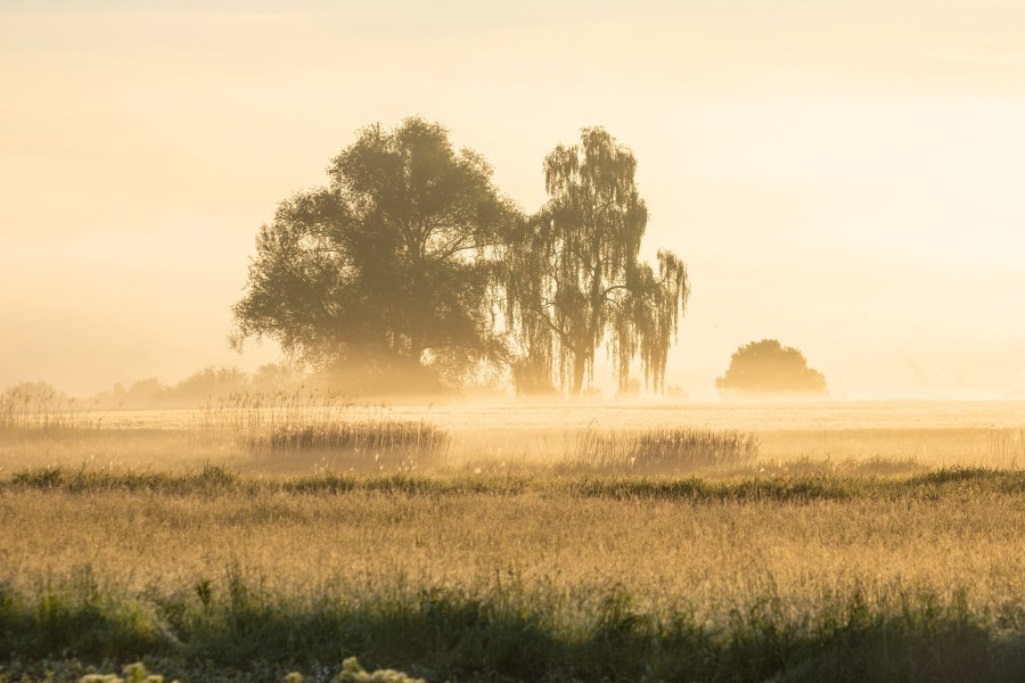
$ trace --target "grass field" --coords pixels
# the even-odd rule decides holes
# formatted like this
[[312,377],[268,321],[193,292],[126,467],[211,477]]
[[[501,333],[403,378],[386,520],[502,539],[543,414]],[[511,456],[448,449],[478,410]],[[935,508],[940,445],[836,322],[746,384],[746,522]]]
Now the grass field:
[[[270,425],[160,419],[151,424],[75,423],[7,425],[0,440],[0,681],[76,680],[89,673],[114,673],[133,660],[178,680],[281,680],[292,671],[311,681],[328,681],[340,673],[342,660],[355,656],[368,671],[390,667],[429,681],[702,681],[1025,680],[1025,478],[1020,428],[1012,405],[963,421],[914,419],[902,429],[881,410],[878,419],[756,416],[762,429],[750,429],[736,414],[737,432],[718,422],[599,420],[583,413],[571,429],[530,425],[522,410],[506,424],[454,426],[454,408],[406,415],[401,409],[329,416],[311,414]],[[302,424],[312,432],[275,448],[272,436]],[[355,437],[331,425],[341,421],[377,435]]]

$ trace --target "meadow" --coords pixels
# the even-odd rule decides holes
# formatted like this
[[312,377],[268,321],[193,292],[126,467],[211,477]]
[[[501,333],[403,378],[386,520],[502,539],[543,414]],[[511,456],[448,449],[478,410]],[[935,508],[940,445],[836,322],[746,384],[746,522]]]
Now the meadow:
[[[8,405],[0,423],[0,681],[77,680],[89,674],[117,673],[131,661],[180,681],[399,680],[404,676],[433,681],[706,681],[1025,680],[1025,472],[1025,405],[1020,403],[679,405],[604,404],[376,406],[288,397],[236,400],[201,410],[160,413],[105,413]],[[352,656],[367,670],[341,669]]]

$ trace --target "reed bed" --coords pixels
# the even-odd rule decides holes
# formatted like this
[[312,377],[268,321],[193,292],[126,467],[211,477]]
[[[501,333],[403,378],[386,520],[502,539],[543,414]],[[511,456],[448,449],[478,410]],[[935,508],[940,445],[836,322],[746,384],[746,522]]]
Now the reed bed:
[[403,421],[361,421],[307,425],[294,425],[275,428],[268,434],[254,438],[249,445],[254,448],[265,448],[272,451],[283,451],[313,449],[331,449],[361,451],[426,450],[435,450],[447,444],[449,439],[448,433],[431,424]]
[[301,387],[293,391],[255,392],[235,392],[208,402],[199,412],[196,419],[196,426],[201,429],[212,430],[228,430],[238,433],[253,433],[308,424],[337,422],[384,413],[388,405],[356,401],[339,393]]
[[423,420],[394,419],[387,404],[359,403],[337,394],[302,389],[291,392],[237,393],[210,402],[199,411],[165,411],[166,421],[143,427],[135,426],[136,411],[108,412],[87,420],[74,402],[50,390],[33,393],[16,389],[0,394],[0,471],[16,466],[51,466],[76,463],[85,466],[187,468],[214,462],[252,469],[262,467],[272,471],[319,468],[347,471],[411,471],[442,461],[452,441],[448,432]]
[[[1011,421],[1003,404],[993,409],[1002,417],[991,425],[935,427],[923,414],[905,428],[808,428],[784,430],[721,429],[722,416],[710,422],[714,428],[689,426],[696,410],[685,406],[651,409],[648,427],[634,415],[621,429],[606,429],[606,422],[570,422],[558,427],[542,427],[556,408],[568,417],[593,414],[593,407],[583,406],[578,413],[565,406],[464,407],[463,417],[456,406],[417,407],[358,402],[339,394],[303,388],[287,392],[240,392],[209,401],[203,409],[168,411],[95,411],[48,388],[29,386],[0,393],[0,471],[26,466],[75,465],[182,469],[211,463],[277,474],[332,469],[343,471],[424,470],[514,471],[537,469],[552,474],[590,471],[594,473],[687,475],[698,471],[709,476],[764,472],[840,471],[885,474],[932,467],[979,466],[1017,470],[1025,464],[1025,428],[1002,425]],[[850,414],[853,424],[863,406],[824,406],[801,407],[808,415],[790,422],[840,424],[835,413]],[[726,405],[722,414],[734,414],[743,425],[765,423],[745,411]],[[946,404],[936,404],[937,416],[953,408]],[[877,406],[865,424],[879,423]],[[695,413],[707,422],[706,408]],[[896,404],[887,415],[905,408]]]
[[680,474],[708,468],[735,468],[750,465],[758,455],[758,440],[753,434],[730,430],[710,430],[663,427],[641,430],[603,431],[587,429],[578,433],[574,447],[570,452],[568,466],[582,465],[609,472],[641,474]]
[[333,467],[352,470],[412,470],[436,463],[444,457],[450,445],[450,435],[445,431],[428,423],[393,420],[359,420],[308,424],[284,424],[245,437],[247,450],[265,458],[318,455],[330,456]]
[[0,393],[0,430],[50,430],[67,429],[81,423],[83,410],[80,404],[76,399],[63,396],[48,387],[38,390],[30,390],[16,386]]
[[353,401],[340,394],[301,389],[291,392],[233,394],[205,407],[198,421],[203,430],[227,432],[243,452],[255,457],[258,464],[282,466],[314,463],[318,468],[359,471],[414,470],[436,462],[444,456],[450,444],[448,432],[423,420],[401,420],[390,417],[388,405]]
[[[8,437],[0,448],[0,470],[9,451],[23,464],[47,465],[60,463],[77,454],[84,462],[137,467],[147,461],[159,467],[164,463],[191,466],[206,462],[230,463],[247,470],[262,469],[272,472],[323,470],[371,472],[458,468],[456,453],[479,469],[491,470],[499,463],[521,465],[480,453],[509,453],[523,434],[462,444],[454,433],[425,419],[395,418],[387,404],[359,403],[337,394],[301,389],[291,392],[235,393],[208,403],[179,426],[138,428],[103,424],[103,417],[86,425],[75,415],[72,405],[51,392],[44,395],[8,394],[4,408],[9,419],[0,428]],[[752,434],[729,430],[707,430],[667,427],[604,432],[588,426],[565,431],[554,453],[545,445],[545,457],[532,459],[527,446],[521,447],[523,462],[555,474],[584,471],[629,474],[676,474],[748,466],[758,454],[758,441]]]

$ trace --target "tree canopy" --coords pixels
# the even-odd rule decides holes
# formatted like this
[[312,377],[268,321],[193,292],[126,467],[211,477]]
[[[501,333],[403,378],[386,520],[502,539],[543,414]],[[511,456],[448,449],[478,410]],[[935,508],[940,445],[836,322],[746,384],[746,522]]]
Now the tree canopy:
[[511,365],[518,390],[553,389],[557,384],[577,395],[593,372],[597,347],[605,342],[623,393],[631,386],[631,366],[638,358],[647,384],[662,388],[668,351],[690,292],[684,263],[669,251],[658,251],[654,268],[638,257],[649,216],[635,184],[636,159],[601,128],[583,129],[580,146],[558,146],[543,162],[549,200],[537,215],[525,218],[492,184],[490,166],[474,151],[454,150],[443,127],[412,117],[393,130],[370,125],[328,166],[329,185],[297,194],[279,204],[273,221],[260,229],[243,296],[233,307],[237,328],[232,341],[239,348],[248,338],[271,337],[293,358],[345,378],[345,386],[358,391],[427,390],[458,385],[481,368]]
[[826,380],[820,372],[809,367],[802,353],[796,348],[782,346],[778,340],[764,339],[741,347],[732,355],[730,364],[725,374],[716,380],[716,385],[722,395],[729,396],[761,396],[784,395],[823,396],[828,394]]
[[518,390],[546,390],[556,381],[573,394],[580,394],[586,376],[593,376],[596,349],[605,341],[616,371],[621,393],[629,387],[631,362],[639,356],[645,380],[659,390],[663,382],[668,351],[676,336],[679,317],[684,313],[689,289],[685,264],[673,253],[661,249],[657,254],[657,271],[638,258],[649,215],[635,183],[636,159],[630,149],[619,144],[602,128],[584,128],[579,146],[559,146],[545,158],[544,169],[549,202],[536,216],[523,222],[509,235],[505,274],[507,290],[506,314],[524,355],[513,369]]
[[341,152],[328,167],[329,186],[300,193],[280,203],[272,223],[261,228],[243,297],[232,308],[238,326],[232,342],[239,348],[247,338],[265,336],[275,339],[288,354],[321,368],[337,370],[356,388],[386,388],[389,379],[404,387],[434,388],[443,382],[456,383],[481,364],[502,360],[506,348],[494,325],[493,310],[497,282],[496,247],[516,212],[492,184],[490,166],[470,150],[454,150],[443,127],[412,117],[390,132],[375,124],[362,130],[356,142]]

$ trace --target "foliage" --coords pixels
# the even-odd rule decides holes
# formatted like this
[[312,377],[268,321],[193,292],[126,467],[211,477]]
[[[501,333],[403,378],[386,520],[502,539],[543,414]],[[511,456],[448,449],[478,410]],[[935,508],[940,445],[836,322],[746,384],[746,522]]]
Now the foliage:
[[0,399],[11,399],[16,398],[30,402],[46,402],[62,395],[50,384],[43,381],[26,381],[13,384],[0,393]]
[[482,364],[502,359],[504,348],[493,324],[494,247],[500,230],[515,213],[491,183],[491,170],[482,157],[469,150],[454,151],[444,127],[412,117],[390,132],[375,124],[362,130],[356,142],[341,152],[329,167],[330,186],[303,192],[281,203],[271,224],[261,227],[244,297],[233,308],[238,327],[233,342],[239,346],[249,337],[270,336],[294,357],[340,373],[354,389],[396,390],[417,380],[425,390],[443,380],[455,384]]
[[200,400],[208,399],[213,396],[226,395],[232,393],[246,390],[250,387],[251,379],[247,374],[235,367],[208,367],[194,373],[174,386],[170,393],[177,398],[185,399]]
[[[569,680],[867,681],[1016,681],[1025,675],[1025,657],[1020,624],[1001,627],[1000,620],[1015,613],[1005,609],[1000,618],[973,611],[961,589],[948,595],[904,589],[878,595],[855,583],[824,591],[815,604],[799,612],[771,584],[758,586],[758,593],[737,599],[721,622],[700,619],[684,601],[660,610],[640,607],[639,596],[618,583],[575,598],[580,602],[570,624],[552,619],[561,607],[558,593],[532,592],[521,585],[503,586],[499,580],[473,591],[432,586],[392,597],[379,593],[343,602],[328,595],[312,600],[277,595],[247,576],[234,576],[223,594],[205,605],[185,595],[152,588],[147,598],[156,604],[144,621],[112,621],[105,615],[84,611],[75,586],[51,587],[35,600],[64,605],[70,620],[97,627],[125,642],[137,639],[136,631],[165,620],[187,639],[177,648],[161,642],[148,642],[142,651],[186,679],[305,681],[296,668],[323,672],[334,651],[359,649],[368,661],[387,662],[425,674],[418,679],[391,667],[367,672],[353,656],[344,660],[336,683],[420,683],[424,681]],[[32,600],[10,593],[0,603],[0,623],[7,628],[8,642],[30,663],[53,650],[94,662],[96,642],[85,641],[71,628],[47,629]],[[137,663],[125,667],[125,677],[91,674],[80,679],[82,683],[159,683],[164,679]],[[136,600],[104,593],[100,598],[124,610]],[[47,666],[45,681],[68,680],[54,677]],[[24,675],[16,680],[43,680]]]
[[[117,472],[53,467],[22,470],[0,479],[0,493],[13,495],[25,491],[40,491],[52,494],[97,495],[103,494],[228,499],[237,495],[252,499],[280,496],[332,496],[341,494],[403,497],[424,496],[429,498],[485,495],[491,498],[531,495],[565,497],[577,500],[659,499],[699,504],[771,502],[781,504],[827,501],[911,502],[924,500],[957,502],[966,496],[975,498],[1016,497],[1025,492],[1025,472],[978,468],[952,468],[933,470],[903,467],[892,461],[861,462],[851,461],[845,464],[796,462],[737,473],[719,482],[702,477],[673,478],[638,475],[623,477],[623,470],[610,469],[605,473],[585,473],[559,477],[537,468],[520,474],[431,476],[419,473],[354,474],[325,472],[301,477],[247,477],[218,466],[207,466],[189,473]],[[884,479],[878,475],[888,466],[898,474]]]
[[[150,674],[143,663],[137,662],[125,666],[123,669],[124,678],[113,674],[100,675],[102,674],[92,674],[84,676],[80,679],[80,683],[164,683],[164,677],[156,674]],[[176,680],[171,683],[177,683]]]
[[752,342],[740,348],[732,355],[730,364],[725,374],[716,380],[716,385],[722,394],[730,396],[793,395],[822,396],[828,393],[824,376],[816,370],[809,368],[803,354],[796,348],[782,346],[778,340],[765,339],[757,342]]
[[[331,679],[331,683],[425,683],[423,679],[413,678],[393,669],[381,669],[369,672],[360,665],[356,657],[348,657],[342,663],[341,670],[338,675]],[[124,677],[111,674],[89,674],[80,678],[79,683],[164,683],[164,676],[149,673],[143,663],[137,662],[123,667]],[[303,675],[297,672],[289,672],[283,679],[284,683],[303,683],[304,679]]]
[[91,397],[88,401],[91,408],[108,409],[159,409],[194,408],[206,405],[213,401],[222,401],[233,395],[294,390],[305,379],[301,369],[285,362],[262,365],[252,374],[231,366],[209,366],[196,371],[181,381],[168,385],[155,378],[138,380],[127,386],[120,383]]
[[679,317],[684,313],[688,290],[685,264],[670,251],[658,251],[658,273],[638,258],[649,214],[635,184],[636,161],[632,152],[600,128],[583,129],[580,146],[559,146],[545,159],[545,182],[550,201],[539,214],[511,231],[505,273],[507,292],[506,314],[512,324],[525,355],[513,370],[519,391],[550,390],[554,377],[573,394],[580,394],[586,375],[593,374],[595,351],[605,341],[614,363],[622,394],[629,388],[631,362],[640,356],[645,380],[660,389],[663,382],[668,350],[675,337]]
[[349,657],[343,661],[341,673],[334,679],[332,683],[424,683],[424,679],[414,678],[408,676],[402,672],[391,669],[381,669],[371,672],[366,672],[355,657]]

